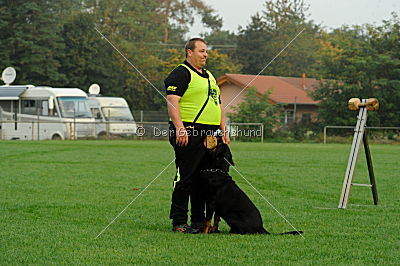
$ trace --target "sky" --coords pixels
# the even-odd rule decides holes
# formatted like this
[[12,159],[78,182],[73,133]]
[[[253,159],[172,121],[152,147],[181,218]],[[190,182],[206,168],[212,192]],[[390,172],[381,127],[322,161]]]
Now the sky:
[[[375,23],[380,24],[383,19],[389,19],[393,11],[400,15],[400,0],[304,0],[310,7],[308,13],[310,13],[310,18],[316,23],[329,28],[337,28],[344,24],[351,25],[360,25],[366,23]],[[258,12],[264,10],[264,6],[265,0],[202,0],[208,5],[215,9],[222,18],[224,22],[223,29],[236,32],[239,25],[243,27],[249,24],[251,16]],[[191,29],[188,37],[194,37],[205,31],[204,27],[197,21]]]

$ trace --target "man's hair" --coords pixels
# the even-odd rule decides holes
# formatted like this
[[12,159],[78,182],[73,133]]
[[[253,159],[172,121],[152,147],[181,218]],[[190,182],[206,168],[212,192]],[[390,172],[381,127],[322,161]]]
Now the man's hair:
[[188,53],[187,51],[189,50],[189,49],[193,51],[195,48],[195,44],[197,41],[204,42],[202,43],[207,44],[205,40],[201,38],[194,38],[190,39],[186,44],[185,47],[185,55],[187,59]]

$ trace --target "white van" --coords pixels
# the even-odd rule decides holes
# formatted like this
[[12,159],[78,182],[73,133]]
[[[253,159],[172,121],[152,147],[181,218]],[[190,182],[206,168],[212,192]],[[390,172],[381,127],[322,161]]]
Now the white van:
[[77,88],[55,88],[42,86],[22,85],[14,86],[8,81],[5,86],[0,86],[0,139],[8,140],[12,139],[31,140],[60,139],[74,139],[84,137],[95,137],[95,132],[94,119],[91,114],[86,93]]
[[131,112],[128,104],[124,98],[118,97],[107,97],[99,95],[100,88],[97,84],[93,84],[89,89],[89,106],[93,116],[96,121],[96,136],[103,136],[107,134],[121,136],[132,136],[136,134],[137,128],[135,121]]

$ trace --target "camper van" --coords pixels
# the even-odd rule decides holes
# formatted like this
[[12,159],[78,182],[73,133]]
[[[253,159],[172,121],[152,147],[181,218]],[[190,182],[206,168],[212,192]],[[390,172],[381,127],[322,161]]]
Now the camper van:
[[29,140],[62,139],[73,139],[85,137],[95,137],[95,132],[94,119],[91,114],[86,93],[77,88],[55,88],[42,86],[22,85],[10,85],[11,82],[5,77],[3,72],[3,82],[5,79],[6,85],[0,87],[0,139],[8,140],[12,139]]
[[132,136],[136,134],[137,126],[134,119],[127,102],[124,98],[118,97],[110,97],[100,96],[100,87],[96,84],[90,85],[88,98],[89,100],[89,106],[93,116],[96,121],[96,135],[101,136],[108,135],[106,134],[117,136]]

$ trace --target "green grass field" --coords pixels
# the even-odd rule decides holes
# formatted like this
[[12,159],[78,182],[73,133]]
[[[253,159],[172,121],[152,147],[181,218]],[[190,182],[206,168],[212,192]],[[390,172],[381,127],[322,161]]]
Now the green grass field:
[[[229,229],[225,223],[221,225],[222,233],[210,235],[185,235],[172,233],[168,216],[174,171],[172,164],[98,239],[94,239],[174,158],[172,149],[166,141],[49,141],[36,142],[2,141],[0,145],[0,206],[1,210],[0,251],[0,264],[303,264],[398,264],[400,260],[400,196],[399,163],[400,145],[372,145],[371,149],[377,181],[380,204],[374,207],[370,189],[361,187],[353,188],[348,209],[337,209],[349,152],[351,145],[333,144],[285,144],[233,143],[231,147],[237,168],[297,229],[305,231],[304,239],[299,236],[280,236],[258,235],[244,236],[227,234]],[[266,229],[273,232],[294,230],[231,168],[231,174],[239,185],[249,196],[261,211]],[[354,182],[367,183],[368,177],[363,153],[361,153]]]

